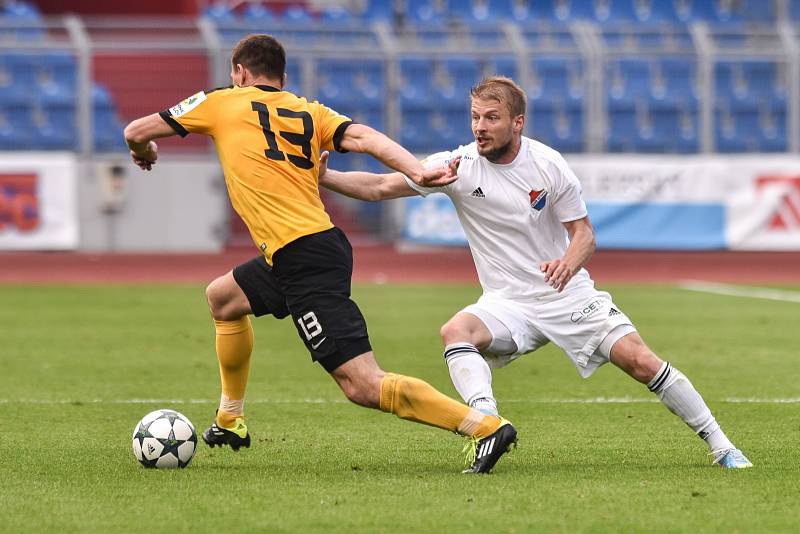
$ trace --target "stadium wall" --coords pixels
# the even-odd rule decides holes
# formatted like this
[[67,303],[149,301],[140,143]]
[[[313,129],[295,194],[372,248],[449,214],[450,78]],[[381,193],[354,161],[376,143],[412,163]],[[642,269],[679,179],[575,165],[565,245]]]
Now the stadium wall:
[[74,153],[6,153],[0,161],[0,250],[64,250],[142,252],[215,252],[223,249],[228,221],[228,208],[222,175],[218,163],[210,157],[193,158],[174,156],[157,164],[150,173],[142,172],[121,156],[96,159],[88,163],[80,160]]

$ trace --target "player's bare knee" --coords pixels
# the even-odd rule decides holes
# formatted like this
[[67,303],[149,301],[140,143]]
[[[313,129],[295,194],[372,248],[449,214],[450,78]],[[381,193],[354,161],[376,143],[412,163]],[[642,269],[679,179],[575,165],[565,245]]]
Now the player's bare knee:
[[376,393],[373,383],[363,379],[349,380],[340,382],[339,384],[348,400],[360,406],[369,407],[377,407],[379,403],[379,385]]
[[444,344],[447,345],[451,343],[467,341],[471,339],[470,332],[455,320],[451,319],[440,328],[440,335]]
[[648,347],[641,345],[631,352],[627,359],[626,371],[634,378],[638,381],[644,383],[648,383],[655,375],[659,369],[662,362]]
[[223,276],[211,282],[207,287],[205,292],[207,301],[212,317],[216,320],[224,321],[238,319],[240,314],[236,313],[231,303],[231,295]]

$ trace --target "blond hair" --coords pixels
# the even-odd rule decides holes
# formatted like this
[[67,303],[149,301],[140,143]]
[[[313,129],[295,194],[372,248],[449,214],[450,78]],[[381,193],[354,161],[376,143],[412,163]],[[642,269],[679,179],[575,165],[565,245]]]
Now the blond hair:
[[477,85],[471,89],[470,94],[472,99],[477,98],[487,100],[494,100],[507,105],[512,117],[516,117],[520,115],[525,115],[526,109],[526,95],[524,91],[518,84],[508,77],[500,76],[491,76],[485,78]]

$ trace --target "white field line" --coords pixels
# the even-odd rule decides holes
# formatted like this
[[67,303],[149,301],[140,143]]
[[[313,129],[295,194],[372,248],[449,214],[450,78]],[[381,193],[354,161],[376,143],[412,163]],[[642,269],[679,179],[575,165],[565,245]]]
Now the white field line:
[[[154,398],[114,399],[25,399],[0,399],[0,404],[66,405],[72,404],[79,405],[87,404],[158,405],[162,406],[192,404],[202,405],[209,404],[215,404],[219,401],[208,399],[158,399]],[[661,401],[653,397],[644,398],[622,397],[595,397],[591,398],[542,398],[520,399],[499,399],[499,404],[634,404],[657,403]],[[257,399],[247,400],[246,404],[344,404],[349,402],[344,399],[304,398],[306,399]],[[774,398],[742,397],[725,397],[720,402],[750,404],[800,404],[800,397]]]
[[691,291],[721,295],[781,301],[788,302],[800,303],[800,292],[775,289],[717,283],[691,280],[687,280],[677,284],[680,288]]

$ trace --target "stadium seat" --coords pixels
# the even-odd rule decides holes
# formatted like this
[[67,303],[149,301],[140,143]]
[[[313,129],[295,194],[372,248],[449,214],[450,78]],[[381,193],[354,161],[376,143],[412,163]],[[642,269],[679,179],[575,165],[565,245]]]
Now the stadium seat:
[[508,77],[517,81],[517,76],[518,72],[516,59],[512,57],[494,57],[488,61],[484,71],[484,75],[499,75]]
[[416,57],[406,57],[399,60],[399,65],[401,81],[400,92],[400,104],[402,109],[427,109],[430,104],[433,91],[433,61],[426,58]]
[[232,9],[226,4],[222,2],[209,5],[203,12],[203,16],[209,19],[217,25],[226,24],[235,24],[239,21]]
[[92,89],[93,117],[93,132],[95,149],[101,152],[107,152],[125,150],[126,148],[122,132],[123,126],[116,113],[116,109],[111,95],[105,87],[99,84],[95,83]]
[[351,27],[355,25],[357,21],[349,11],[343,7],[338,5],[333,5],[322,10],[320,20],[326,25],[337,27]]
[[3,149],[10,150],[24,150],[35,148],[33,139],[31,135],[35,128],[33,122],[33,107],[29,104],[19,104],[10,106],[0,103],[0,127],[5,133],[0,140]]
[[289,5],[283,13],[282,18],[282,22],[297,25],[310,25],[314,20],[310,13],[301,5]]
[[407,0],[405,16],[407,21],[413,26],[440,26],[444,24],[446,20],[446,13],[441,9],[441,5],[432,0]]
[[401,117],[402,123],[400,131],[400,144],[409,150],[419,154],[435,153],[434,147],[438,141],[433,134],[433,127],[431,124],[432,111],[429,109],[409,109],[402,112]]
[[550,107],[538,107],[534,104],[533,109],[529,112],[530,126],[533,138],[542,142],[561,152],[580,152],[584,150],[584,141],[583,114],[581,109],[566,109],[563,104]]
[[298,63],[290,57],[291,58],[287,58],[286,73],[286,90],[299,96],[304,96],[300,64]]
[[359,14],[362,19],[369,22],[381,22],[392,23],[395,19],[394,2],[383,0],[366,0],[366,5],[363,11]]
[[661,144],[660,148],[655,146],[653,152],[684,153],[695,153],[699,150],[698,137],[698,116],[695,110],[683,110],[679,108],[667,109],[651,109],[651,113],[655,135]]
[[43,38],[45,36],[41,14],[36,6],[28,2],[16,1],[11,2],[5,2],[4,8],[0,14],[0,19],[6,28],[0,30],[0,39],[5,38],[10,38],[19,41],[35,41]]
[[72,114],[72,121],[65,123],[65,117],[58,117],[59,110],[52,110],[53,115],[46,109],[36,109],[33,115],[33,122],[35,129],[32,134],[33,138],[33,144],[38,148],[49,150],[73,150],[77,148],[78,139],[76,134],[77,130],[74,123],[74,110],[71,110]]
[[266,24],[272,24],[278,21],[278,18],[273,11],[268,8],[263,4],[259,3],[248,3],[242,13],[243,20],[247,25],[252,26],[259,27]]
[[582,61],[576,58],[551,56],[546,58],[537,58],[532,61],[530,68],[530,76],[533,83],[525,89],[529,97],[535,99],[539,105],[543,102],[554,100],[564,101],[565,105],[570,108],[583,106],[584,84],[584,79]]
[[608,109],[625,109],[632,108],[637,101],[644,99],[649,100],[651,93],[651,85],[650,62],[644,59],[623,59],[606,62],[606,93],[608,97]]
[[686,106],[695,106],[698,100],[697,85],[697,66],[693,58],[666,58],[654,61],[651,72],[653,73],[651,91],[653,98],[653,104],[657,106],[661,103],[671,108],[678,104]]
[[356,104],[366,109],[381,109],[383,105],[384,86],[382,62],[375,60],[366,60],[355,63],[349,60],[325,60],[318,63],[319,91],[320,98],[325,102],[336,108]]
[[463,108],[466,96],[470,88],[477,84],[481,78],[481,67],[479,61],[473,58],[459,58],[453,57],[443,60],[442,66],[450,82],[452,90],[456,93],[455,99],[458,103],[458,108]]

